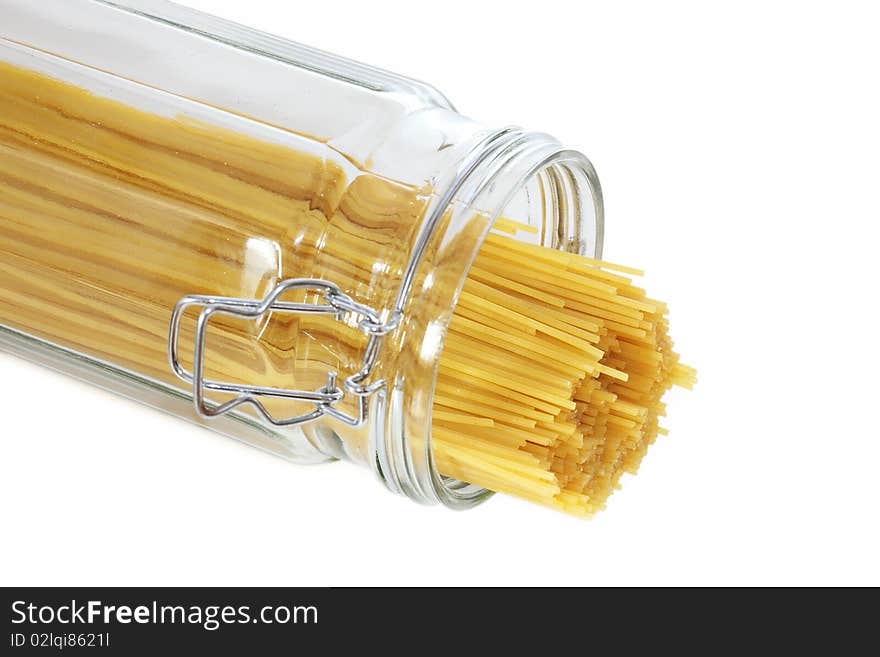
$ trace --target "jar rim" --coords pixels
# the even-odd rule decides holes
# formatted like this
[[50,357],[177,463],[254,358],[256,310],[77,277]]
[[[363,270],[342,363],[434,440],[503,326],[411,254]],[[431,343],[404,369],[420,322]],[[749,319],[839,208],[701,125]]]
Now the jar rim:
[[[380,476],[391,489],[424,503],[441,503],[453,509],[470,508],[488,499],[493,491],[440,474],[433,455],[431,420],[440,357],[443,351],[449,322],[470,269],[483,243],[496,221],[519,193],[540,176],[551,176],[567,201],[542,208],[540,239],[544,246],[600,258],[604,233],[604,208],[601,187],[593,166],[583,153],[565,148],[549,135],[509,127],[485,135],[464,157],[439,196],[429,205],[421,232],[411,254],[393,312],[403,314],[412,295],[415,278],[443,219],[454,207],[476,209],[487,219],[460,271],[449,309],[437,340],[435,357],[421,399],[425,405],[423,435],[420,440],[401,427],[387,431],[386,441],[403,443],[376,449],[374,464]],[[400,422],[404,414],[398,410],[388,415]]]

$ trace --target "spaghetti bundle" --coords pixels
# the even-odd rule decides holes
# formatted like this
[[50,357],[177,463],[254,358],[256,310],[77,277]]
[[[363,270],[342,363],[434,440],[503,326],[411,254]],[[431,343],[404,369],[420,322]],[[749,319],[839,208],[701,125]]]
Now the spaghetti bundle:
[[[377,307],[390,307],[394,290],[381,286],[388,274],[402,271],[426,206],[427,192],[360,171],[352,180],[340,162],[292,148],[289,142],[240,133],[189,118],[148,113],[31,71],[0,62],[0,324],[175,387],[179,385],[165,362],[169,312],[178,299],[189,294],[261,298],[283,278],[323,277]],[[601,508],[623,472],[633,472],[659,431],[663,394],[672,384],[691,386],[695,372],[679,363],[667,334],[666,308],[632,283],[629,269],[522,242],[511,235],[529,228],[501,219],[480,250],[455,309],[439,365],[432,416],[434,456],[443,474],[585,516]],[[274,387],[318,388],[329,370],[356,371],[365,337],[331,318],[274,314],[261,323],[219,317],[212,329],[205,365],[208,378]],[[182,345],[192,344],[194,321],[183,326]]]
[[[488,237],[473,266],[458,303],[440,363],[433,427],[435,453],[442,471],[498,491],[506,492],[578,515],[588,515],[602,508],[624,472],[634,473],[648,447],[662,430],[657,422],[665,410],[660,398],[673,385],[692,387],[696,372],[680,363],[668,336],[665,304],[649,299],[627,276],[641,272],[522,242],[494,232]],[[502,221],[500,226],[517,228],[514,223]]]

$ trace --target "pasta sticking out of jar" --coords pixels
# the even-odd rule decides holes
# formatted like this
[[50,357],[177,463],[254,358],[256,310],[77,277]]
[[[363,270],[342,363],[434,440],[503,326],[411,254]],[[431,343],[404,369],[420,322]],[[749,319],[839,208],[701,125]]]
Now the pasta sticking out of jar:
[[0,346],[305,464],[343,458],[370,466],[389,488],[422,502],[467,509],[497,490],[583,516],[600,509],[624,472],[633,472],[660,430],[663,394],[673,385],[692,386],[695,372],[679,362],[667,333],[666,307],[632,283],[638,271],[601,262],[603,211],[599,183],[588,160],[546,135],[512,128],[492,129],[459,115],[442,95],[429,86],[316,51],[162,1],[6,0],[0,46]]

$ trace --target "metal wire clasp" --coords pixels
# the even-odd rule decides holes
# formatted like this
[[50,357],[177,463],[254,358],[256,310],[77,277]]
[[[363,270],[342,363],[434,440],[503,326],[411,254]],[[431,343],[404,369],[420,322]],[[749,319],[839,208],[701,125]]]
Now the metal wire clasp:
[[[385,385],[384,379],[366,383],[376,363],[383,337],[399,325],[400,313],[395,312],[387,322],[382,322],[379,312],[370,307],[356,302],[333,283],[322,279],[297,278],[281,281],[263,300],[201,295],[186,295],[174,307],[169,330],[168,355],[171,368],[178,378],[192,385],[194,407],[202,418],[216,417],[245,404],[251,404],[271,425],[288,426],[305,424],[327,415],[354,427],[362,426],[368,417],[368,397]],[[337,372],[328,372],[326,384],[314,391],[294,390],[213,381],[204,379],[204,367],[207,326],[214,313],[255,320],[270,312],[297,314],[312,314],[333,315],[340,321],[349,313],[359,317],[358,328],[369,336],[359,371],[345,379],[341,388],[337,384]],[[180,322],[185,311],[194,305],[203,307],[197,321],[194,345],[193,371],[189,372],[181,364],[178,352]],[[271,397],[313,403],[314,411],[283,418],[274,418],[257,397]],[[293,289],[307,289],[323,291],[323,303],[297,303],[280,301],[280,296]],[[347,393],[357,397],[357,416],[348,415],[335,407]],[[237,394],[235,398],[223,403],[206,401],[205,390]]]

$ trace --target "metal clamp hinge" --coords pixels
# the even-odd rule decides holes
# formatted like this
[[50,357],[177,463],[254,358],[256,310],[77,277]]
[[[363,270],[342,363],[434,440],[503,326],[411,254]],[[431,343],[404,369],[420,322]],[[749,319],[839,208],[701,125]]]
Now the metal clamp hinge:
[[[376,365],[383,337],[399,325],[400,314],[395,311],[387,322],[382,321],[379,312],[370,307],[356,302],[333,283],[320,279],[288,279],[281,282],[262,300],[200,295],[190,295],[181,299],[174,308],[169,331],[168,354],[170,367],[178,378],[192,385],[194,406],[199,416],[206,418],[219,416],[245,404],[251,405],[270,423],[277,426],[303,425],[327,415],[354,427],[362,426],[367,420],[369,397],[385,385],[384,379],[366,383]],[[328,372],[325,385],[313,391],[265,387],[206,380],[204,376],[205,365],[206,333],[210,319],[215,313],[247,319],[258,319],[268,313],[310,314],[331,315],[340,321],[350,314],[360,318],[357,327],[368,336],[360,370],[344,379],[342,387],[337,386],[337,372]],[[187,371],[180,362],[178,346],[181,319],[189,307],[203,307],[196,324],[192,372]],[[311,403],[315,408],[307,413],[283,418],[274,418],[258,397],[271,397]],[[322,303],[299,303],[279,301],[282,294],[294,289],[322,291]],[[357,415],[349,415],[335,407],[347,394],[354,396],[357,402]],[[205,395],[208,390],[239,395],[223,403],[210,402]]]

